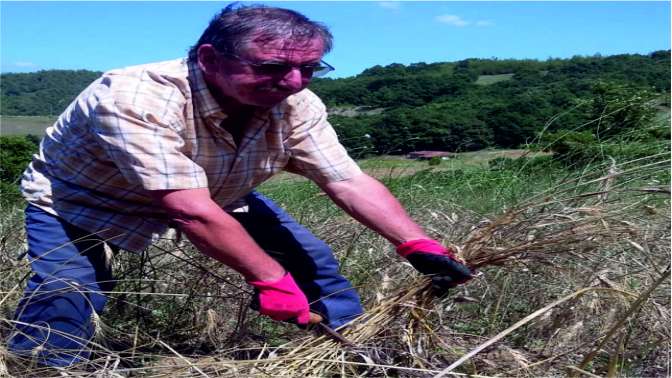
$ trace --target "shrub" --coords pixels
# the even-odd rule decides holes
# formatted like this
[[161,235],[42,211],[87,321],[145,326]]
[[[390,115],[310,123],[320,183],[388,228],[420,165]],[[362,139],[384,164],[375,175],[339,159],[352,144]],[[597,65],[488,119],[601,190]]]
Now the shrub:
[[0,136],[0,206],[4,209],[21,201],[21,196],[19,188],[17,184],[23,171],[31,160],[34,153],[38,150],[39,142],[36,137],[30,135],[26,136]]
[[609,158],[615,159],[619,161],[625,161],[637,159],[669,151],[669,129],[658,126],[635,129],[611,138],[601,140],[589,131],[561,131],[544,135],[536,149],[552,152],[555,160],[570,166],[585,166],[586,164],[597,163]]
[[19,178],[32,158],[32,155],[38,150],[38,144],[33,136],[0,136],[0,180],[7,183],[15,183]]
[[442,158],[438,156],[433,156],[435,157],[431,157],[428,161],[428,165],[431,166],[436,166],[441,164],[442,160]]

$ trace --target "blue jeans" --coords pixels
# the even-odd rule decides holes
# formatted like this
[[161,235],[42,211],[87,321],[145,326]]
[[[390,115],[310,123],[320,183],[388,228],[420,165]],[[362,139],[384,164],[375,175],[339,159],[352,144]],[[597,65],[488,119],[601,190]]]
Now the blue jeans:
[[[104,241],[30,204],[26,209],[26,226],[32,274],[15,314],[16,328],[8,343],[9,349],[17,354],[36,357],[39,363],[52,366],[67,366],[87,359],[90,355],[89,342],[94,334],[93,313],[101,314],[107,299],[103,292],[112,290],[115,284],[104,254]],[[291,272],[311,303],[311,309],[323,315],[330,327],[338,327],[353,319],[363,311],[357,294],[348,281],[338,273],[338,265],[330,248],[267,198],[254,192],[246,197],[249,207],[249,213],[232,213],[259,245]]]
[[39,363],[52,366],[65,366],[87,359],[90,353],[87,346],[95,331],[92,320],[93,312],[101,313],[107,299],[101,291],[110,291],[114,286],[109,265],[105,262],[104,241],[30,204],[26,209],[26,227],[28,243],[28,254],[33,274],[30,279],[15,314],[16,328],[8,343],[9,349],[17,354],[29,356],[34,355]]

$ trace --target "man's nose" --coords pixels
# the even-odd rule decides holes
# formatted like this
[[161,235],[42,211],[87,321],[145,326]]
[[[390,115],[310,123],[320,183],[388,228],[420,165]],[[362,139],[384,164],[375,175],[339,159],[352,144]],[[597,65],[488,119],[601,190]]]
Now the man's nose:
[[303,76],[299,67],[292,67],[282,78],[282,80],[278,83],[287,90],[296,91],[301,90],[304,86],[304,82],[308,79]]

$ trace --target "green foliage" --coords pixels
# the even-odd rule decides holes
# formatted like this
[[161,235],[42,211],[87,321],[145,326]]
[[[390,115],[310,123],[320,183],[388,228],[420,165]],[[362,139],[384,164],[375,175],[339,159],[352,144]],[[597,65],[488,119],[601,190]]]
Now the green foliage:
[[592,109],[592,117],[597,120],[592,128],[595,135],[601,138],[614,136],[628,130],[633,130],[644,127],[648,124],[655,118],[657,111],[654,105],[655,94],[645,89],[630,88],[622,86],[618,86],[611,83],[599,82],[595,85],[593,92]]
[[[559,85],[568,89],[573,96],[579,96],[590,92],[591,83],[599,80],[645,88],[651,88],[657,92],[669,92],[670,82],[670,50],[653,52],[649,55],[627,54],[604,57],[599,56],[587,57],[576,56],[570,59],[549,59],[545,61],[529,60],[468,59],[454,63],[417,63],[406,66],[399,64],[372,67],[353,77],[338,79],[315,79],[310,87],[330,106],[344,105],[397,107],[405,105],[417,106],[436,101],[447,95],[452,97],[467,95],[476,89],[474,85],[480,75],[513,75],[513,80],[492,84],[498,88],[511,88],[523,86],[528,90],[534,85],[541,85],[543,89]],[[495,93],[485,91],[490,95]]]
[[27,136],[0,136],[0,208],[6,208],[21,201],[21,195],[19,190],[18,183],[21,175],[31,160],[33,154],[38,150],[39,141],[36,136],[29,135]]
[[419,68],[407,69],[402,65],[397,64],[383,68],[378,66],[367,70],[356,78],[338,79],[316,79],[311,88],[324,99],[328,105],[362,105],[378,107],[421,106],[432,102],[439,98],[457,96],[465,92],[478,79],[471,74],[458,71],[452,74],[436,74],[436,71],[430,68]]
[[661,113],[657,107],[660,102],[660,96],[648,90],[599,81],[592,86],[592,97],[586,102],[585,111],[582,117],[588,120],[579,124],[580,128],[569,130],[550,128],[555,131],[542,133],[533,147],[537,149],[552,152],[557,160],[569,165],[584,165],[610,158],[621,160],[631,160],[663,152],[669,150],[669,110],[667,119],[661,119]]
[[[669,83],[669,51],[661,51],[647,55],[622,55],[610,57],[575,57],[571,59],[550,59],[546,61],[521,60],[469,59],[454,63],[404,66],[396,64],[385,67],[376,66],[352,78],[316,80],[312,87],[329,106],[341,105],[382,107],[386,110],[378,116],[360,115],[349,119],[333,118],[338,133],[349,150],[377,154],[402,154],[415,150],[471,151],[489,147],[515,148],[533,142],[542,130],[554,132],[576,128],[582,125],[601,139],[610,138],[626,130],[638,128],[651,121],[657,111],[654,99],[667,95]],[[480,75],[504,75],[510,80],[494,81],[486,85],[477,82]],[[662,101],[669,107],[669,97],[662,97]],[[362,135],[370,135],[369,139],[363,140]]]
[[32,156],[38,149],[38,142],[34,136],[0,136],[0,181],[8,183],[16,183],[32,158]]
[[539,143],[542,150],[554,153],[560,155],[565,155],[577,147],[574,146],[583,146],[597,144],[597,138],[589,131],[561,131],[554,133],[545,133]]
[[622,161],[628,161],[669,151],[669,128],[656,125],[637,129],[631,130],[607,140],[601,140],[589,131],[561,131],[544,135],[540,143],[546,151],[553,152],[556,160],[571,166],[581,166],[611,158]]

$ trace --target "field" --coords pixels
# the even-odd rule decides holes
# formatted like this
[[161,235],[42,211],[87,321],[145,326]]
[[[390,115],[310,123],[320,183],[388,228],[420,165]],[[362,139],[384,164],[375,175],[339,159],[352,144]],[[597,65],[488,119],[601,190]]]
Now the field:
[[[477,376],[631,376],[664,377],[669,375],[669,241],[669,195],[653,189],[669,187],[668,156],[654,157],[634,162],[608,162],[576,171],[552,165],[545,158],[525,160],[542,162],[533,169],[527,163],[491,169],[487,163],[497,157],[530,156],[520,150],[496,150],[461,154],[437,165],[395,157],[361,160],[362,168],[382,180],[432,236],[457,247],[469,263],[478,264],[481,276],[439,300],[429,298],[413,269],[396,257],[390,244],[344,215],[312,183],[287,176],[272,180],[259,188],[334,248],[344,274],[357,286],[370,316],[344,334],[358,346],[353,350],[311,332],[269,320],[248,309],[249,293],[236,273],[196,253],[188,242],[164,240],[141,256],[121,252],[114,261],[116,276],[121,278],[105,313],[96,318],[99,332],[95,347],[97,357],[90,365],[68,369],[67,374],[82,376],[221,377],[248,376],[382,376],[425,377],[447,372]],[[26,263],[15,258],[24,249],[19,208],[4,210],[0,224],[3,298],[0,303],[3,318],[9,320],[21,292],[15,284],[25,277]],[[59,374],[0,353],[0,370],[15,376],[54,376]],[[514,253],[498,262],[492,260],[509,252]],[[6,337],[8,321],[0,330]]]
[[[510,158],[548,156],[548,153],[517,149],[492,149],[479,151],[458,153],[453,157],[441,161],[436,165],[430,166],[428,160],[416,160],[397,155],[380,156],[372,158],[359,160],[358,164],[365,172],[372,176],[382,180],[412,175],[420,171],[430,169],[435,172],[471,169],[487,168],[490,161],[499,158]],[[270,180],[272,182],[291,180],[298,181],[306,181],[304,178],[290,173],[281,172]]]
[[475,84],[480,85],[489,85],[494,84],[498,82],[504,81],[511,80],[514,75],[515,74],[500,74],[496,75],[480,75],[475,83]]
[[44,130],[56,120],[56,117],[46,116],[4,116],[0,116],[0,135],[35,135],[40,136],[44,135]]

